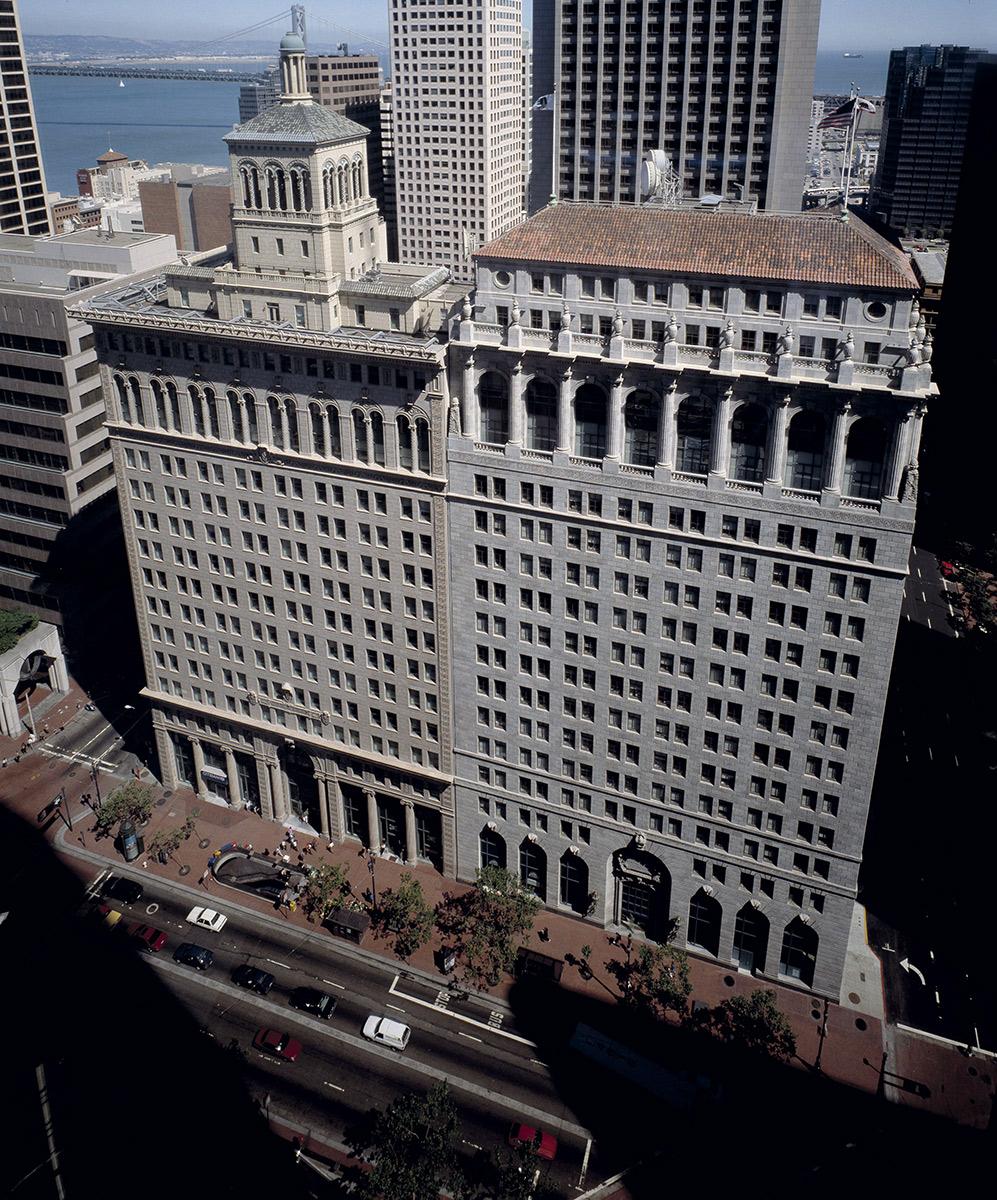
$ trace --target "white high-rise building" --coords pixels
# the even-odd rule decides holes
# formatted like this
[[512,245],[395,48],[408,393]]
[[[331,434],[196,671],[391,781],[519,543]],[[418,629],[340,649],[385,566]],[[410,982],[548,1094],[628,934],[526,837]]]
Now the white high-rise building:
[[471,252],[519,222],[524,216],[524,138],[522,0],[459,0],[455,4],[434,0],[390,0],[399,259],[447,265],[458,279],[472,280]]

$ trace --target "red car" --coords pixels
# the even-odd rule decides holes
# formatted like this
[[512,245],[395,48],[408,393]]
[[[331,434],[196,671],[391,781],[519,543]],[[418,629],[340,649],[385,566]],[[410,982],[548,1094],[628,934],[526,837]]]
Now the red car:
[[940,561],[939,565],[942,575],[947,578],[953,576],[956,571],[955,565],[949,561]]
[[167,943],[167,935],[151,926],[144,924],[135,924],[129,930],[129,935],[140,944],[140,948],[150,952],[159,952]]
[[537,1157],[551,1162],[556,1158],[557,1146],[557,1141],[553,1135],[526,1125],[517,1123],[511,1126],[508,1137],[508,1144],[514,1148],[523,1145],[532,1147]]
[[271,1029],[262,1028],[257,1031],[252,1043],[256,1049],[273,1055],[285,1061],[294,1063],[302,1051],[302,1046],[287,1033]]

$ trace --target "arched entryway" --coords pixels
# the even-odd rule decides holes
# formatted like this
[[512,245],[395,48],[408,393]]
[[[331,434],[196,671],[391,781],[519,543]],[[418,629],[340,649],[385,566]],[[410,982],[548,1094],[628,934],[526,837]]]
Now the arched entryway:
[[740,969],[751,972],[764,972],[769,935],[769,921],[762,911],[749,902],[738,912],[735,922],[733,942],[734,957]]
[[665,940],[667,935],[671,886],[670,876],[663,862],[653,854],[632,846],[615,854],[613,858],[614,894],[614,919],[617,924],[628,925],[641,930],[652,940]]
[[542,901],[546,902],[547,886],[547,856],[541,847],[528,837],[522,841],[519,851],[519,860],[520,880],[524,888],[538,896]]
[[779,971],[783,976],[799,980],[804,986],[812,987],[819,944],[819,936],[812,926],[805,923],[800,917],[796,917],[787,926],[784,932],[781,951]]
[[479,855],[481,868],[495,867],[505,869],[507,864],[507,850],[504,838],[494,830],[486,827],[479,835]]
[[689,945],[700,949],[714,956],[718,955],[722,918],[722,907],[717,899],[701,888],[690,901],[687,940]]
[[316,831],[320,829],[320,810],[319,791],[313,761],[309,755],[295,746],[285,747],[280,751],[280,761],[287,784],[287,796],[289,812],[289,818],[309,826]]
[[561,905],[583,915],[588,911],[588,868],[581,856],[568,850],[561,856],[559,868],[559,899]]

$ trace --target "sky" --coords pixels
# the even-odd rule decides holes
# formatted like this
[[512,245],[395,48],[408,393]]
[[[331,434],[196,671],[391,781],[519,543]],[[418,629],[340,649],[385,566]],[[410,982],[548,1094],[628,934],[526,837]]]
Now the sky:
[[[89,34],[147,38],[210,38],[232,33],[277,14],[282,0],[173,0],[163,5],[141,0],[20,0],[23,28],[30,34]],[[822,0],[820,47],[829,50],[855,49],[870,50],[922,43],[969,44],[997,50],[997,0]],[[385,42],[387,0],[304,0],[314,41],[351,40],[361,43],[366,34]],[[278,21],[249,36],[269,41],[272,34],[283,32]],[[528,15],[532,0],[524,0],[524,8]]]

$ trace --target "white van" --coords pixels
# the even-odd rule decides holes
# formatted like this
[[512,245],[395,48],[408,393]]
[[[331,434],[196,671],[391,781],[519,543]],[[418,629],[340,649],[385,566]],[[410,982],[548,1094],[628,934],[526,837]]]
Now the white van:
[[412,1032],[408,1026],[388,1018],[371,1015],[367,1019],[363,1028],[363,1036],[369,1040],[386,1046],[400,1052],[406,1048]]

